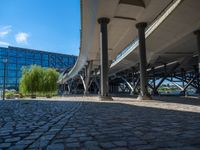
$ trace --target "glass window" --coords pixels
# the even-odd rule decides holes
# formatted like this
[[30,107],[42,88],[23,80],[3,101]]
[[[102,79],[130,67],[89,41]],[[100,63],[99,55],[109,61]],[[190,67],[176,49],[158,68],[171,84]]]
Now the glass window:
[[74,60],[71,56],[69,59],[69,63],[70,65],[74,63]]
[[22,50],[21,51],[17,51],[17,57],[26,57],[26,51]]
[[16,57],[11,57],[7,58],[9,63],[16,63],[17,59]]
[[4,78],[0,76],[0,85],[3,85],[3,82]]
[[4,75],[4,70],[2,69],[0,69],[0,77],[3,77]]
[[49,57],[48,54],[44,54],[46,53],[42,54],[42,59],[47,60],[48,60]]
[[19,79],[22,75],[22,70],[18,70],[17,72],[17,76]]
[[0,64],[0,69],[4,69],[4,65],[1,61]]
[[16,84],[16,78],[12,78],[8,77],[6,79],[6,84]]
[[6,55],[7,57],[7,49],[3,48],[1,48],[0,53],[0,55],[4,55],[5,56]]
[[17,70],[21,70],[23,66],[26,66],[22,64],[17,64]]
[[17,63],[22,64],[26,64],[26,60],[23,56],[22,58],[19,58],[17,59]]
[[47,62],[46,60],[42,62],[42,66],[44,67],[48,67],[49,65],[48,60]]
[[15,56],[16,58],[16,53],[17,55],[16,50],[9,49],[8,52],[8,56]]
[[35,52],[35,59],[37,59],[41,60],[41,55],[38,51],[36,54]]
[[27,52],[26,55],[27,58],[34,59],[34,54],[31,52]]
[[27,65],[31,65],[35,63],[34,62],[33,59],[27,59],[26,62]]
[[35,60],[35,64],[37,65],[41,65],[41,60]]
[[13,64],[9,63],[7,65],[7,69],[17,70],[16,69],[16,64],[11,63]]
[[16,70],[8,70],[7,73],[7,77],[16,77]]

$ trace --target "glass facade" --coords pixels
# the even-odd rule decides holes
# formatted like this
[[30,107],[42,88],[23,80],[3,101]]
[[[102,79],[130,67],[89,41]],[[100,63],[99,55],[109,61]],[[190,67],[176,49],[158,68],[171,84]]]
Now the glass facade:
[[[13,89],[18,90],[18,87],[19,83],[22,73],[22,67],[24,66],[28,66],[36,64],[37,65],[48,68],[54,68],[58,70],[58,71],[62,71],[65,69],[72,67],[75,63],[77,58],[76,56],[63,54],[47,52],[43,51],[26,49],[22,48],[15,47],[11,47],[9,46],[8,48],[0,47],[0,89],[4,88],[3,87],[4,77],[4,69],[6,70],[5,73],[6,74],[5,79],[6,89]],[[5,63],[4,60],[8,60]]]

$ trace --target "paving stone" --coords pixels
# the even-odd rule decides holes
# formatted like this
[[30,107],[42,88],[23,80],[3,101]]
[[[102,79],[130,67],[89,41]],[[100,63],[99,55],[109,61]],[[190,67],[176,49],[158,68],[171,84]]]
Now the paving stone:
[[86,137],[88,136],[84,137],[79,137],[79,140],[82,142],[87,141],[91,141],[92,139],[92,137]]
[[90,147],[90,146],[94,146],[98,145],[98,142],[94,141],[86,141],[84,144],[85,146]]
[[75,148],[80,147],[80,143],[76,142],[71,142],[73,143],[67,143],[67,147],[71,148]]
[[110,142],[106,142],[104,143],[100,143],[100,144],[102,147],[107,149],[114,148],[116,146],[112,143]]
[[7,148],[11,146],[11,143],[1,143],[0,146],[0,148]]
[[64,145],[62,144],[52,144],[47,146],[47,150],[64,150]]
[[131,102],[121,100],[109,102],[110,103],[90,100],[90,102],[56,101],[0,101],[0,149],[23,149],[29,146],[27,149],[79,149],[91,150],[108,149],[137,149],[178,149],[182,150],[186,149],[200,149],[200,120],[199,116],[200,112],[200,104],[192,104],[191,101],[183,101],[185,104],[173,102],[151,101],[144,101],[138,102],[131,98]]
[[125,141],[116,141],[112,143],[115,144],[115,145],[120,147],[128,145],[127,144],[127,142]]
[[22,138],[18,137],[12,137],[14,138],[6,139],[5,142],[15,142],[20,140]]
[[89,150],[103,150],[98,146],[96,146],[92,145],[94,146],[90,145],[92,146],[88,146],[84,149]]
[[127,148],[122,148],[118,147],[120,148],[114,148],[110,150],[130,150]]
[[15,146],[9,147],[9,150],[22,150],[26,148],[28,146],[26,145],[13,145]]

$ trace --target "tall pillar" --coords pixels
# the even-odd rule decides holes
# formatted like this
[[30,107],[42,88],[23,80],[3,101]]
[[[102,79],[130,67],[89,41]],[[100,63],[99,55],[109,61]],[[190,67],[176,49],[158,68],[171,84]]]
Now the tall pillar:
[[85,89],[84,94],[85,96],[89,94],[89,90],[88,92],[89,86],[90,78],[92,66],[93,65],[93,61],[91,60],[87,62],[89,63],[88,64],[85,69],[85,81],[84,79],[85,85]]
[[108,39],[107,26],[110,20],[107,18],[100,18],[99,17],[98,22],[100,25],[100,53],[101,73],[101,84],[100,99],[103,100],[107,100],[112,99],[109,96],[109,92],[108,75],[109,68],[108,61]]
[[138,29],[139,45],[139,53],[140,69],[140,93],[138,97],[138,100],[147,100],[151,99],[149,92],[148,94],[147,85],[148,85],[147,82],[148,82],[147,79],[147,75],[146,68],[147,64],[146,55],[146,48],[145,33],[145,29],[147,25],[147,23],[143,22],[136,24],[136,28]]
[[197,92],[199,95],[200,97],[200,30],[195,31],[194,33],[196,36],[197,41],[198,55],[198,72],[196,73],[198,73],[197,77],[197,81],[198,87]]

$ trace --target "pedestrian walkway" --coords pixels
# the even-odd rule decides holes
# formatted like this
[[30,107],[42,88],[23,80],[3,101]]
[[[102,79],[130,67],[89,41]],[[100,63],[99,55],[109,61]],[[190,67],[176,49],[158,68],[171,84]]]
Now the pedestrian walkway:
[[138,101],[131,98],[119,98],[115,97],[113,101],[98,101],[98,98],[94,97],[69,97],[65,98],[58,98],[55,100],[26,100],[0,101],[0,149],[9,149],[13,150],[30,149],[37,149],[60,150],[67,149],[104,150],[109,149],[119,150],[134,149],[138,150],[145,149],[181,149],[179,150],[188,149],[200,149],[200,110],[199,99],[176,99],[176,101],[169,97],[159,98],[159,100],[143,101]]

